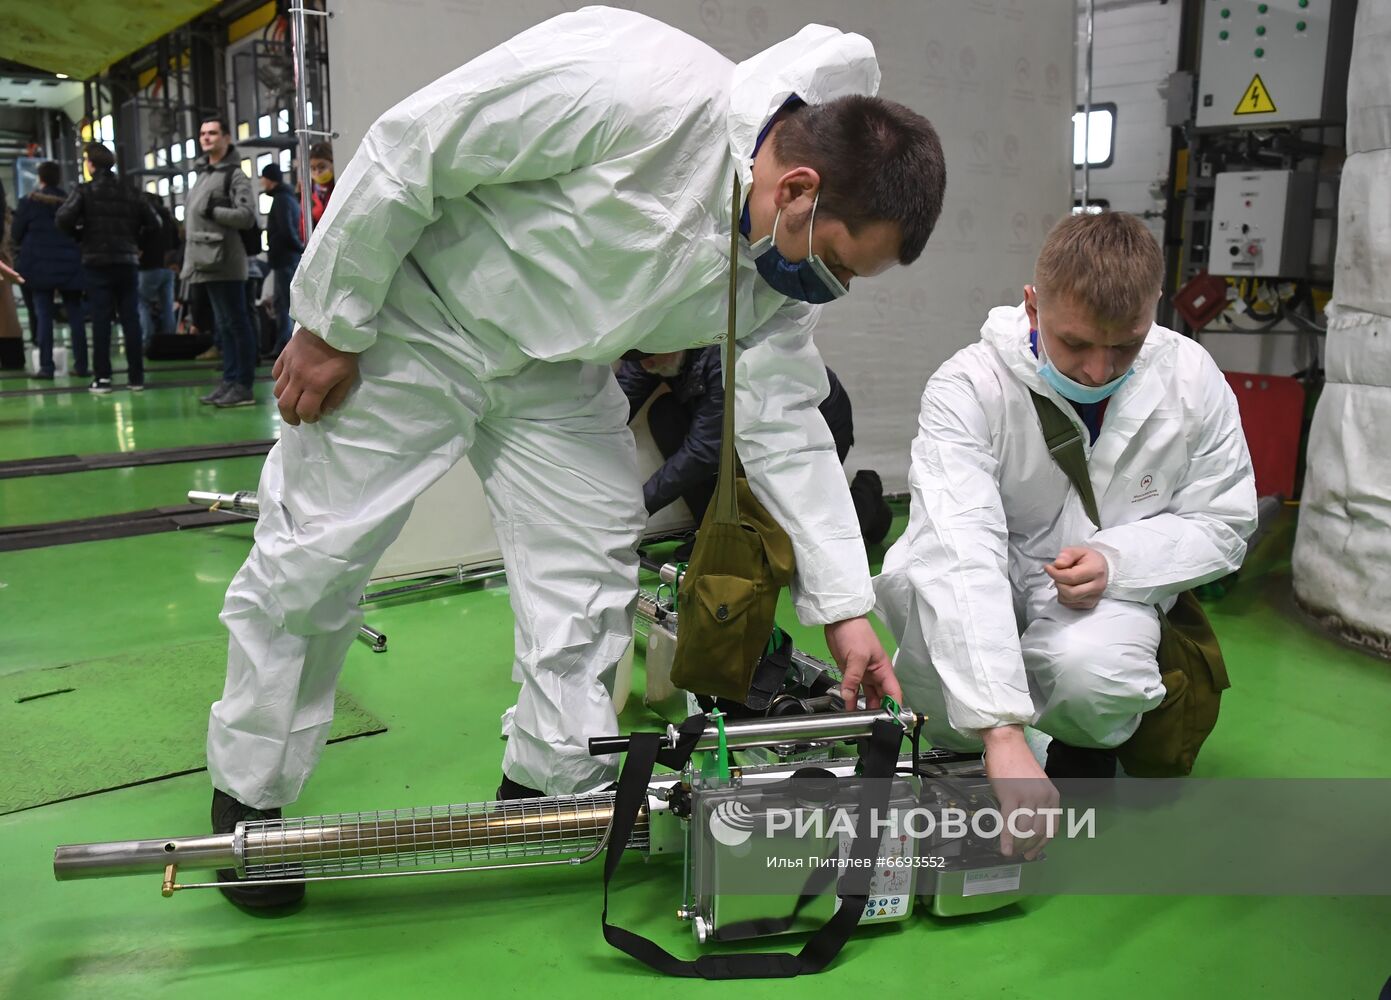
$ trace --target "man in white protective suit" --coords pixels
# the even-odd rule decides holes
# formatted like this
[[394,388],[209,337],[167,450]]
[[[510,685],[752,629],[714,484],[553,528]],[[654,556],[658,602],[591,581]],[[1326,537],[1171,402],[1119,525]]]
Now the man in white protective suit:
[[[1138,218],[1121,213],[1064,218],[1047,237],[1021,306],[992,308],[979,341],[956,353],[926,383],[911,458],[909,527],[887,554],[876,584],[880,614],[900,644],[894,666],[911,705],[929,715],[927,734],[935,745],[985,752],[986,769],[1005,813],[1058,806],[1058,791],[1048,779],[1115,777],[1115,751],[1166,693],[1155,661],[1160,629],[1155,605],[1167,607],[1180,592],[1238,569],[1257,515],[1253,474],[1234,396],[1211,357],[1194,341],[1153,323],[1164,267],[1158,245]],[[1082,436],[1103,530],[1093,525],[1078,494],[1048,451],[1031,392],[1041,394],[1074,418]],[[1046,841],[1047,824],[1023,811],[1015,822],[1021,841],[1004,832],[1001,847],[1033,859]],[[1045,774],[1025,741],[1026,725],[1051,735]]]
[[[792,537],[798,567],[791,591],[802,622],[822,625],[852,701],[862,683],[870,704],[901,691],[867,617],[875,598],[849,491],[818,404],[828,391],[824,365],[810,337],[822,303],[842,295],[851,281],[918,258],[939,214],[946,175],[939,140],[927,119],[875,95],[880,75],[867,39],[816,24],[737,66],[700,41],[637,13],[592,7],[542,23],[434,82],[385,113],[367,132],[307,248],[291,289],[297,331],[273,370],[285,427],[262,472],[255,548],[229,587],[222,619],[230,634],[227,687],[211,711],[208,741],[215,831],[247,818],[276,817],[312,772],[328,732],[336,680],[361,618],[356,603],[377,560],[407,520],[413,499],[465,456],[480,476],[501,548],[517,627],[513,676],[521,685],[502,765],[501,797],[591,792],[614,781],[618,759],[587,754],[588,737],[618,731],[610,693],[617,662],[631,641],[644,503],[627,405],[609,366],[624,354],[671,352],[725,336],[731,227],[738,224],[737,445],[754,491]],[[303,888],[234,884],[223,891],[246,906],[292,903]],[[730,218],[736,176],[746,197],[742,218]]]

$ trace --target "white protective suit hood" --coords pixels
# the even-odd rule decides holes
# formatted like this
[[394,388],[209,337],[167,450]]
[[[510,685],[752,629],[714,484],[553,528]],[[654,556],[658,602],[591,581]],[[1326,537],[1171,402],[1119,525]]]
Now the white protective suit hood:
[[729,145],[739,170],[739,178],[746,195],[751,186],[753,154],[758,135],[776,112],[794,95],[809,104],[820,104],[847,95],[876,96],[881,76],[872,45],[865,36],[811,23],[794,35],[736,65],[732,75],[728,121]]

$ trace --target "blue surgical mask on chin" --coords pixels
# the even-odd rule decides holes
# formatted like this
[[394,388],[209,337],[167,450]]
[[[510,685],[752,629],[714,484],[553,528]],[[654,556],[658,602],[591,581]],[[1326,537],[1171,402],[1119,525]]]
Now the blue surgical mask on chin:
[[808,254],[805,260],[797,262],[788,261],[778,249],[775,242],[781,211],[776,214],[772,234],[761,239],[751,247],[759,274],[773,289],[790,298],[814,304],[826,303],[846,295],[847,289],[831,272],[819,256],[812,252],[812,233],[819,194],[814,202],[808,229]]
[[1133,367],[1128,369],[1120,376],[1101,386],[1088,386],[1077,382],[1060,372],[1047,356],[1042,334],[1040,331],[1037,338],[1038,354],[1037,358],[1039,375],[1056,391],[1066,399],[1081,404],[1095,404],[1107,399],[1117,391],[1133,374]]

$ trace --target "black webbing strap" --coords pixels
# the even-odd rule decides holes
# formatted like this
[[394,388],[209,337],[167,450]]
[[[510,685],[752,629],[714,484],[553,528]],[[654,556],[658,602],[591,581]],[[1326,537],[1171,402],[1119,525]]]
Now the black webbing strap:
[[684,767],[705,727],[705,717],[697,714],[681,724],[676,748],[662,749],[660,734],[633,734],[618,784],[604,868],[603,933],[609,944],[655,970],[671,976],[712,980],[787,978],[821,971],[836,957],[860,921],[868,899],[868,887],[872,872],[868,864],[879,848],[879,838],[872,834],[874,815],[885,815],[903,733],[897,722],[876,720],[861,759],[861,778],[860,787],[856,831],[847,866],[838,886],[841,906],[809,940],[798,954],[762,953],[702,956],[693,961],[678,959],[651,940],[608,922],[609,885],[632,831],[656,762],[675,768]]
[[1094,524],[1100,527],[1099,511],[1090,478],[1080,432],[1073,420],[1052,401],[1038,393],[1030,390],[1034,405],[1039,416],[1046,445],[1051,455],[1079,494],[1088,515]]

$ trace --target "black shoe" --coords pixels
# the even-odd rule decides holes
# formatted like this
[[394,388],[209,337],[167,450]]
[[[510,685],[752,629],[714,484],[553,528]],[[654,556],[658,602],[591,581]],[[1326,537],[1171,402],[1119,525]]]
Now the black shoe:
[[90,377],[91,373],[89,369],[78,369],[69,373],[71,376],[84,379]]
[[209,393],[199,398],[200,403],[206,405],[215,405],[218,400],[233,386],[233,383],[223,381],[214,389]]
[[93,394],[109,394],[113,392],[113,386],[110,378],[95,378],[88,387],[88,391]]
[[695,542],[695,534],[693,531],[683,542],[674,549],[670,557],[670,562],[689,562],[692,555]]
[[501,801],[544,797],[544,792],[515,782],[504,774],[501,783],[496,792],[496,800]]
[[1050,779],[1115,779],[1117,772],[1117,758],[1115,750],[1074,747],[1054,738],[1049,744],[1045,772]]
[[251,387],[234,384],[212,402],[217,408],[229,408],[254,405],[255,401]]
[[876,545],[884,540],[892,526],[893,512],[884,498],[881,478],[874,470],[859,470],[850,484],[850,493],[861,529],[863,539],[866,545]]
[[52,381],[56,378],[54,372],[50,371],[40,371],[29,374],[29,378],[35,380]]
[[[305,887],[303,883],[289,884],[257,885],[254,880],[241,879],[233,869],[222,869],[217,872],[218,882],[226,883],[219,890],[233,903],[251,910],[266,910],[286,908],[301,903],[305,896]],[[214,834],[234,833],[239,822],[281,819],[281,809],[257,810],[245,805],[221,790],[214,788],[211,811],[212,830]]]

